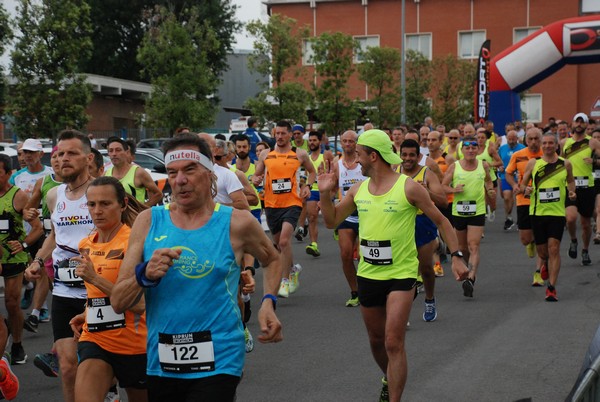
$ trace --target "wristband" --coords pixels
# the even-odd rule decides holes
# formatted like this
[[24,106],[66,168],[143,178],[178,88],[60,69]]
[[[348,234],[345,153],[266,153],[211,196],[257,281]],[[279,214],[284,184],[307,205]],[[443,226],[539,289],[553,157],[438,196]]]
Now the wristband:
[[39,257],[35,257],[33,261],[38,263],[41,266],[39,267],[44,267],[45,263],[43,258]]
[[141,287],[148,288],[156,287],[160,283],[161,277],[155,281],[148,279],[145,274],[146,268],[149,262],[142,262],[144,263],[137,264],[135,268],[136,279],[138,283]]
[[24,250],[28,249],[29,245],[25,242],[22,242],[21,244]]
[[276,310],[277,298],[277,297],[272,294],[265,294],[262,299],[261,302],[261,306],[265,299],[269,299],[272,300],[273,305],[273,309]]
[[248,266],[246,267],[245,267],[244,271],[250,271],[253,277],[254,275],[255,277],[255,268],[252,266]]

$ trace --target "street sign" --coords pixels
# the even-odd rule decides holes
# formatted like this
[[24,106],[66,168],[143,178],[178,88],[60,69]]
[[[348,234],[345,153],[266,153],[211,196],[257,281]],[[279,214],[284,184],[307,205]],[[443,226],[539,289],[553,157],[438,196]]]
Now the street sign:
[[598,97],[594,102],[591,108],[591,111],[590,116],[593,117],[600,117],[600,97]]

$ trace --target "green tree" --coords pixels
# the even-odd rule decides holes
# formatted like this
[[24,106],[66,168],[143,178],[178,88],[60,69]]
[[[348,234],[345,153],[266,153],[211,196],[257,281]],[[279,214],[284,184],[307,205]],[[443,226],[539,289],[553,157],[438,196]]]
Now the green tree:
[[432,71],[431,62],[419,52],[407,49],[406,56],[406,109],[407,123],[412,124],[422,122],[425,117],[431,115],[431,105],[429,100],[426,96],[430,93],[432,86]]
[[255,98],[248,99],[245,104],[261,122],[289,119],[304,124],[306,120],[306,109],[309,103],[309,95],[307,90],[301,85],[295,82],[284,82],[286,76],[297,77],[300,70],[296,67],[299,63],[302,53],[303,40],[308,37],[308,30],[307,26],[298,28],[296,20],[275,13],[266,24],[258,20],[252,21],[247,25],[248,32],[255,37],[253,54],[249,58],[249,70],[260,74],[265,77],[272,77],[272,87],[267,79],[260,83],[264,91]]
[[453,54],[446,57],[433,60],[433,70],[435,73],[433,79],[433,87],[436,89],[435,100],[433,104],[433,115],[434,121],[442,123],[449,127],[457,127],[460,122],[468,121],[472,118],[473,108],[473,84],[475,77],[476,69],[476,65],[465,60],[459,60]]
[[83,0],[44,0],[40,2],[28,0],[20,0],[17,21],[19,35],[11,55],[12,61],[11,73],[16,82],[15,86],[11,89],[8,101],[8,110],[14,115],[16,131],[21,138],[30,136],[53,137],[62,129],[69,127],[80,128],[85,126],[89,118],[84,111],[91,99],[91,87],[85,83],[85,76],[80,74],[78,70],[79,61],[90,56],[92,47],[90,37],[91,30],[88,4]]
[[313,87],[316,104],[316,115],[326,132],[336,136],[348,128],[353,127],[353,121],[358,117],[358,110],[348,94],[348,82],[355,69],[353,62],[354,55],[358,50],[358,42],[349,35],[339,32],[333,33],[324,33],[312,39],[312,47],[314,54],[312,58],[315,68],[317,79]]
[[393,126],[400,124],[400,109],[401,93],[399,85],[400,81],[401,55],[398,49],[385,47],[369,47],[362,55],[362,63],[358,64],[358,70],[360,79],[368,85],[370,97],[365,103],[368,107],[367,117],[378,127]]
[[[3,55],[6,50],[6,47],[12,38],[12,32],[11,25],[9,21],[9,15],[1,3],[0,6],[0,55]],[[1,64],[0,67],[0,115],[3,114],[4,106],[6,102],[7,84],[5,79],[4,68]]]
[[143,66],[144,72],[152,84],[152,93],[146,104],[146,120],[148,126],[166,129],[171,133],[178,127],[182,125],[201,128],[210,126],[214,123],[218,102],[215,96],[219,82],[219,76],[209,66],[210,54],[221,45],[208,22],[200,19],[199,10],[195,7],[186,10],[178,17],[165,7],[158,6],[152,11],[147,13],[147,31],[138,55],[138,60]]

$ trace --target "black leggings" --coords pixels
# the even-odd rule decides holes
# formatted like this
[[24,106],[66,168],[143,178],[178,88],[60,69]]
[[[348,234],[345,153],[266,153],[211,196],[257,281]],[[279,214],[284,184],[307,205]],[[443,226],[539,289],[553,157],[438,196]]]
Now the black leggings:
[[222,374],[218,375],[196,379],[181,379],[153,376],[148,376],[148,392],[149,402],[179,401],[182,402],[233,402],[235,399],[236,389],[240,381],[240,377]]

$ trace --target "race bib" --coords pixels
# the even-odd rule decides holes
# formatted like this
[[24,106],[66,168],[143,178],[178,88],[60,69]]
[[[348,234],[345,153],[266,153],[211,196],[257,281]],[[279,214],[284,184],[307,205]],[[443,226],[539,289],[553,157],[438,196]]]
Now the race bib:
[[210,330],[199,332],[180,334],[167,334],[159,333],[158,353],[161,369],[166,372],[179,373],[206,372],[215,370],[214,351],[212,339]]
[[391,241],[387,240],[378,241],[372,240],[366,240],[362,239],[360,244],[361,254],[364,261],[370,264],[375,265],[391,265],[393,262],[392,258],[392,254]]
[[539,191],[539,199],[540,203],[545,203],[558,202],[560,199],[560,188],[541,188]]
[[84,287],[84,281],[76,275],[75,270],[79,263],[76,261],[72,261],[68,259],[59,262],[56,274],[56,279],[61,282],[67,286],[74,287]]
[[276,180],[272,180],[272,185],[273,193],[275,194],[290,193],[292,189],[292,186],[291,179],[278,179]]
[[600,170],[594,170],[593,173],[593,177],[595,180],[600,179]]
[[9,221],[4,219],[2,220],[0,220],[0,234],[7,234],[9,231]]
[[99,298],[88,298],[86,313],[86,320],[89,332],[96,332],[126,327],[125,326],[125,318],[124,314],[117,314],[111,306],[109,297],[103,297]]
[[459,201],[455,204],[456,208],[456,212],[458,215],[465,216],[475,215],[477,210],[477,205],[476,201]]
[[43,228],[46,232],[50,232],[52,227],[51,219],[49,218],[44,218],[42,222],[43,224]]
[[575,179],[575,182],[576,188],[584,188],[589,186],[589,180],[587,176],[577,176],[573,179]]

